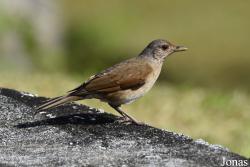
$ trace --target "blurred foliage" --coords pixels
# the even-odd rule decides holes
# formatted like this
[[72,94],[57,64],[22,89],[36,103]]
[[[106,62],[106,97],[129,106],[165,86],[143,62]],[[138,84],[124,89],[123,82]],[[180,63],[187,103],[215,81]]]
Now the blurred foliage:
[[[95,30],[91,29],[92,28],[87,29],[82,25],[80,25],[76,27],[73,26],[68,29],[69,32],[65,34],[67,34],[65,42],[66,42],[66,46],[67,54],[66,59],[68,72],[73,73],[77,73],[79,74],[84,73],[85,70],[94,71],[99,71],[106,67],[105,66],[117,63],[118,62],[123,58],[123,60],[126,55],[116,48],[108,47],[104,46],[106,45],[100,42],[102,41],[97,39],[100,38],[96,34]],[[78,28],[81,27],[83,28]]]
[[[197,85],[204,85],[216,87],[239,88],[249,88],[250,82],[249,66],[250,60],[250,52],[248,48],[250,41],[250,22],[248,17],[250,13],[248,9],[250,2],[246,1],[223,0],[221,1],[200,1],[196,0],[184,1],[179,0],[173,1],[158,0],[156,1],[133,1],[109,0],[109,4],[105,1],[85,1],[77,0],[73,2],[64,0],[65,1],[54,1],[57,8],[57,12],[50,9],[47,4],[40,8],[48,11],[52,15],[57,17],[62,23],[55,28],[62,29],[61,36],[56,38],[60,38],[59,47],[46,47],[42,46],[36,33],[38,29],[46,24],[34,25],[34,20],[20,15],[10,15],[3,10],[0,14],[0,34],[4,34],[11,31],[17,33],[31,65],[31,70],[68,73],[69,74],[83,75],[99,71],[115,63],[130,57],[136,56],[148,43],[154,39],[161,38],[168,39],[174,43],[186,45],[189,49],[187,52],[177,54],[167,60],[168,71],[164,65],[163,73],[160,78],[161,81],[167,81],[175,83],[187,83]],[[34,5],[42,6],[42,1]]]
[[83,71],[82,67],[88,66],[88,69],[96,68],[101,69],[106,67],[127,57],[131,57],[136,55],[152,40],[158,38],[164,38],[179,44],[185,45],[189,48],[188,52],[173,56],[167,60],[168,70],[164,69],[161,80],[167,80],[171,82],[180,83],[185,82],[202,85],[234,87],[249,87],[250,83],[249,65],[250,61],[250,52],[248,48],[250,41],[249,37],[250,33],[250,26],[248,5],[250,5],[249,1],[200,1],[196,0],[186,1],[143,1],[108,1],[111,3],[92,1],[78,1],[73,4],[68,1],[64,1],[65,20],[69,23],[68,34],[78,39],[79,40],[66,40],[66,45],[69,45],[72,51],[80,49],[79,53],[71,52],[69,60],[79,61],[79,66],[75,62],[68,67],[74,71],[74,65],[81,68],[75,68],[76,72]]

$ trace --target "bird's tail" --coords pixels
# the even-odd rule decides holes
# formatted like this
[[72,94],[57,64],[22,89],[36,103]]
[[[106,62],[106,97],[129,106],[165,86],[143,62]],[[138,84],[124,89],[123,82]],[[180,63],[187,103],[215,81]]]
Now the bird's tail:
[[39,112],[43,110],[54,108],[56,107],[64,104],[67,103],[74,101],[80,100],[82,98],[78,96],[64,95],[66,96],[61,96],[53,98],[48,100],[43,104],[37,107],[36,110]]

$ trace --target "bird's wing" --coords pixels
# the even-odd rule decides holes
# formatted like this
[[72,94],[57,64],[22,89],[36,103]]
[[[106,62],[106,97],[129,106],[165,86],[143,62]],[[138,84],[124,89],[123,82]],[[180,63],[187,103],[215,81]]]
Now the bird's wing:
[[114,66],[92,77],[87,81],[80,86],[69,92],[73,95],[79,95],[91,93],[105,93],[103,94],[110,93],[115,92],[115,91],[131,89],[133,90],[137,89],[143,85],[144,85],[147,77],[152,71],[152,68],[149,64],[145,63],[140,63],[133,61],[127,61],[122,63],[121,63]]

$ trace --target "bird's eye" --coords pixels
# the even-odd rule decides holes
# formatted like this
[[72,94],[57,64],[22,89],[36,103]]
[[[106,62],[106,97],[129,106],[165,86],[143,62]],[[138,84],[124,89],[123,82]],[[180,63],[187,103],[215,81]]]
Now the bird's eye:
[[166,50],[170,47],[167,45],[163,45],[161,46],[162,50]]

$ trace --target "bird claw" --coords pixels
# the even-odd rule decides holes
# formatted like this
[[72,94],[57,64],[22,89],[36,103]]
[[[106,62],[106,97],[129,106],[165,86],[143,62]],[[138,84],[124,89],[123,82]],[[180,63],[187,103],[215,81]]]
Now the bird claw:
[[121,118],[118,119],[114,122],[119,123],[127,125],[134,123],[129,119],[121,117]]
[[140,125],[145,125],[145,123],[144,122],[140,122],[133,120],[130,119],[126,117],[122,117],[118,119],[115,121],[115,122],[127,125],[133,124]]

